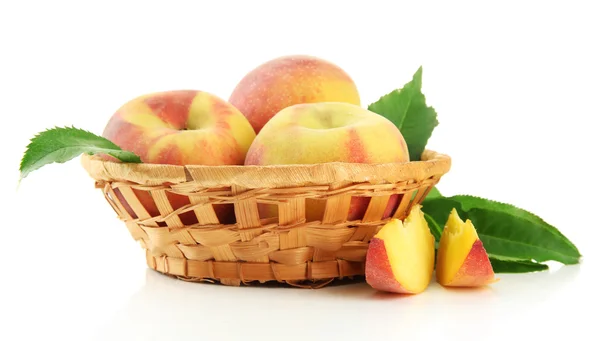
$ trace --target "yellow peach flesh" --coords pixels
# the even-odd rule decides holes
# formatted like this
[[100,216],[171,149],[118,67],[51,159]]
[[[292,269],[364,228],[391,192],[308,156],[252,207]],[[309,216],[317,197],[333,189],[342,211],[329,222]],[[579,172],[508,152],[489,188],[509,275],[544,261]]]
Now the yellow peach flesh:
[[467,220],[463,222],[454,208],[450,214],[442,234],[439,245],[437,258],[436,275],[439,282],[444,285],[451,283],[466,259],[474,244],[479,239],[477,233],[471,221]]
[[415,206],[411,211],[409,215],[403,222],[399,220],[394,219],[384,226],[374,237],[383,241],[384,243],[388,261],[392,271],[392,274],[396,282],[409,293],[419,293],[425,290],[429,284],[433,275],[434,261],[434,239],[427,225],[419,206]]

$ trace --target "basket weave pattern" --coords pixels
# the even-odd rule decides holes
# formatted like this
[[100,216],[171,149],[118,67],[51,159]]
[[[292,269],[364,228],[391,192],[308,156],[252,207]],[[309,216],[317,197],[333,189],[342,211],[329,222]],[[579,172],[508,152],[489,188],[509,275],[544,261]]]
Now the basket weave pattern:
[[[450,157],[431,151],[425,151],[422,161],[399,164],[351,164],[337,163],[314,165],[254,166],[183,166],[115,163],[84,155],[82,164],[131,234],[146,252],[147,265],[154,270],[186,280],[197,281],[217,281],[227,285],[239,285],[243,283],[276,281],[293,285],[316,287],[326,285],[334,279],[364,275],[364,264],[369,240],[391,218],[403,219],[413,205],[420,204],[430,190],[450,168]],[[347,220],[352,197],[369,197],[368,207],[358,220]],[[320,219],[307,220],[306,203],[310,200],[323,202],[324,210]],[[384,213],[392,195],[397,199],[391,217],[383,218]],[[260,206],[276,208],[274,215],[265,215]],[[223,221],[224,213],[231,210],[231,221]],[[142,197],[150,198],[143,203]]]

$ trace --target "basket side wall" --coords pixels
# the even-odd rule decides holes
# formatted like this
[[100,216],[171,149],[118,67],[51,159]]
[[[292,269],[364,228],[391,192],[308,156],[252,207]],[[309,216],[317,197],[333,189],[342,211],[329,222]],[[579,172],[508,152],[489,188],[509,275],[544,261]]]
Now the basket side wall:
[[188,193],[169,186],[142,186],[119,182],[106,182],[102,188],[107,200],[127,226],[132,236],[146,250],[148,266],[158,271],[189,279],[204,280],[220,280],[223,284],[234,285],[249,281],[276,281],[293,283],[309,280],[328,280],[364,274],[364,263],[369,241],[385,222],[393,218],[403,219],[414,205],[421,203],[432,187],[438,183],[440,177],[433,177],[423,181],[373,185],[369,183],[339,183],[328,186],[294,187],[271,189],[250,189],[238,186],[215,188],[196,188]]

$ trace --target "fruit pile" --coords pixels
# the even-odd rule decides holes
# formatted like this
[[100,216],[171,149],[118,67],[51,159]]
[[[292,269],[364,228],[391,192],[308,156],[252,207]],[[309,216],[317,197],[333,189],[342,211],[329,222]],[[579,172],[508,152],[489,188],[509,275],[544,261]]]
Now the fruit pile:
[[[209,92],[190,90],[179,90],[147,94],[133,99],[126,103],[115,112],[104,129],[103,136],[123,149],[135,153],[143,163],[185,165],[251,165],[310,164],[332,162],[372,163],[409,162],[408,147],[398,127],[384,117],[361,107],[357,87],[348,74],[338,66],[325,60],[310,56],[285,56],[266,62],[250,72],[238,83],[228,102]],[[369,197],[353,197],[347,219],[354,220],[361,218],[369,204]],[[322,202],[308,201],[307,220],[319,220],[325,208]],[[277,214],[276,206],[259,204],[260,216],[270,217]],[[233,210],[221,206],[217,214],[221,221],[232,221]],[[382,218],[389,218],[398,203],[398,195],[393,195]],[[142,201],[148,203],[152,200],[147,193],[141,193]],[[120,161],[104,153],[103,158],[114,161]],[[152,211],[153,205],[147,205]]]
[[266,62],[250,72],[241,80],[227,101],[205,91],[171,91],[149,94],[135,98],[118,109],[106,126],[103,136],[124,149],[137,154],[144,163],[187,165],[245,165],[298,164],[333,162],[381,163],[409,161],[407,145],[399,129],[390,121],[382,116],[361,107],[357,87],[349,75],[336,65],[324,60],[307,56],[287,56]]
[[[211,93],[197,90],[175,90],[146,94],[130,100],[113,113],[101,136],[73,128],[56,128],[41,133],[32,140],[21,162],[21,178],[48,163],[63,163],[83,153],[94,154],[107,161],[157,164],[222,166],[227,165],[283,165],[339,162],[352,163],[401,163],[419,161],[434,127],[438,124],[435,111],[426,105],[421,89],[421,68],[403,88],[391,92],[366,108],[362,106],[357,86],[345,71],[331,62],[311,56],[296,55],[282,57],[268,61],[246,74],[237,85],[227,101]],[[371,238],[366,255],[365,274],[367,283],[377,290],[413,294],[421,293],[429,286],[434,274],[438,283],[444,286],[477,287],[495,282],[497,272],[528,272],[548,269],[544,261],[553,260],[568,264],[578,264],[581,255],[575,246],[555,228],[529,212],[510,205],[470,196],[443,197],[435,188],[422,204],[413,206],[405,220],[391,219]],[[361,219],[369,206],[370,197],[352,197],[347,216],[348,221]],[[306,201],[306,221],[319,220],[325,208],[319,201]],[[382,219],[391,218],[401,196],[394,193],[383,211]],[[215,212],[222,223],[234,220],[233,211],[225,206]],[[261,217],[277,216],[276,206],[258,204]],[[156,209],[148,192],[138,194],[142,206]],[[173,202],[174,209],[185,204]]]
[[[264,63],[246,75],[235,88],[228,102],[210,93],[201,91],[171,91],[144,95],[130,101],[116,111],[105,128],[103,136],[125,150],[134,152],[145,163],[188,165],[251,165],[308,164],[334,162],[369,163],[410,162],[407,144],[398,127],[385,117],[361,107],[358,89],[348,74],[335,64],[311,56],[286,56]],[[413,211],[404,225],[398,219],[386,225],[369,248],[366,269],[368,283],[380,290],[416,293],[422,291],[429,282],[433,268],[434,240],[421,213]],[[353,197],[348,214],[348,220],[361,219],[368,206],[370,197]],[[307,221],[318,220],[324,210],[324,205],[312,200],[306,210]],[[258,205],[262,216],[270,217],[278,213],[273,205]],[[471,266],[462,272],[475,277],[469,284],[486,284],[476,276],[481,272]],[[382,218],[389,218],[397,204],[398,195],[393,195]],[[233,212],[217,212],[223,222]],[[477,267],[491,268],[489,261],[477,263]],[[451,250],[456,247],[452,241]],[[456,257],[460,252],[450,255]]]

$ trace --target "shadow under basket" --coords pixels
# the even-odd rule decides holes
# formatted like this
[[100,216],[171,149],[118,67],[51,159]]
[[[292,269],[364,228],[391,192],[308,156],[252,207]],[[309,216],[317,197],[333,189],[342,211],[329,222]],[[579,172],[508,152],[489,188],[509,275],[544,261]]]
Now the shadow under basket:
[[159,272],[185,280],[217,282],[227,285],[238,285],[242,283],[275,281],[301,287],[321,287],[335,280],[364,275],[364,267],[369,240],[391,218],[404,219],[411,208],[421,202],[429,192],[451,168],[451,158],[426,149],[420,161],[380,164],[331,163],[311,165],[243,166],[188,166],[120,163],[102,160],[95,156],[83,155],[81,161],[84,168],[93,179],[133,237],[146,251],[147,266]]

